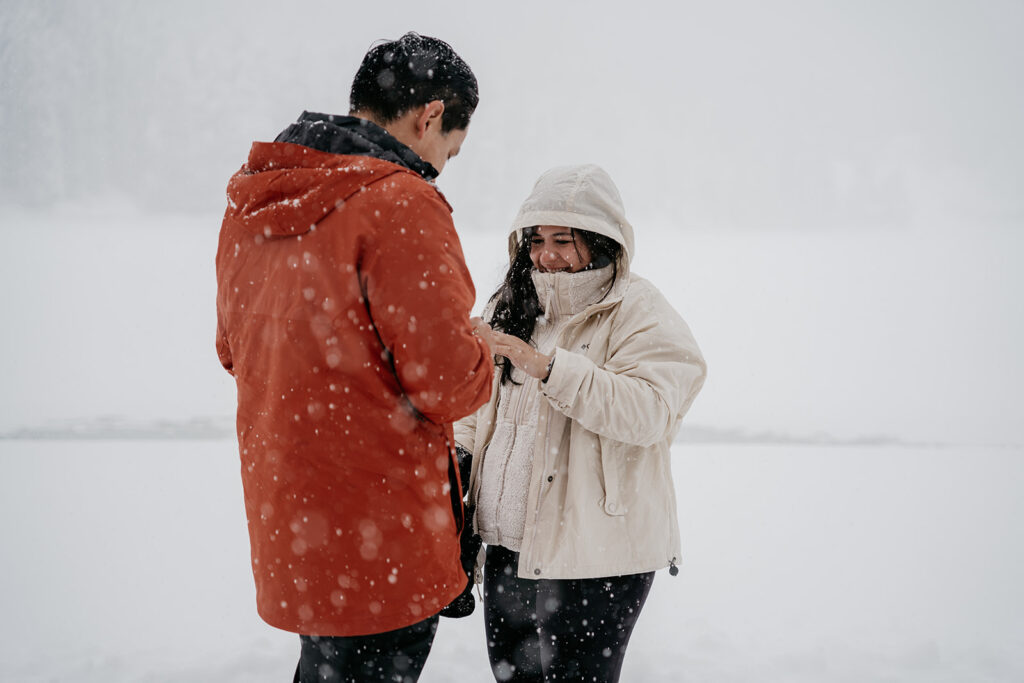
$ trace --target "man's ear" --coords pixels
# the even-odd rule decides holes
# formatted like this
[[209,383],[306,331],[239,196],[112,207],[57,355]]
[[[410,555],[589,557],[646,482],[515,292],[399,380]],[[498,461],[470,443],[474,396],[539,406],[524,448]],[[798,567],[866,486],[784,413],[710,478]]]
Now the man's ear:
[[436,126],[439,131],[442,121],[442,117],[445,107],[443,102],[439,100],[434,100],[424,105],[415,119],[416,131],[417,138],[422,139],[430,127]]

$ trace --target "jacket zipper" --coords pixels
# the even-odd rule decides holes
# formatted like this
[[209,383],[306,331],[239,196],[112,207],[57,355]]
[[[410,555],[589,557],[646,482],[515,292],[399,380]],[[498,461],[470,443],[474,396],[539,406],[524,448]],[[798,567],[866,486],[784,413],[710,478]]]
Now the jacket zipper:
[[[543,401],[543,408],[545,413],[544,456],[544,468],[541,473],[541,482],[535,509],[533,527],[530,542],[528,559],[532,560],[536,539],[541,500],[545,492],[543,488],[545,481],[544,473],[548,471],[548,467],[550,431],[550,422],[548,418],[553,410],[547,401]],[[556,336],[553,348],[557,349],[567,336],[569,332],[591,316],[609,309],[622,300],[621,295],[613,300],[600,302],[587,307],[584,311],[573,316],[567,323],[560,334]],[[533,566],[533,576],[540,576],[542,571],[539,567]],[[521,561],[526,552],[522,552],[520,557]],[[538,413],[538,426],[540,421],[540,417]],[[527,550],[524,545],[523,551]],[[537,565],[536,561],[531,563]]]
[[[531,536],[530,551],[530,557],[533,558],[534,547],[535,547],[541,501],[546,492],[543,489],[545,481],[544,473],[548,470],[549,442],[550,437],[549,420],[550,414],[552,410],[545,400],[545,405],[542,406],[545,412],[545,430],[543,443],[544,447],[544,455],[543,459],[544,467],[541,473],[541,482],[538,491],[538,498],[535,506],[533,528]],[[533,575],[539,576],[542,570],[535,566],[533,569]]]
[[[542,407],[545,412],[543,445],[544,449],[543,462],[544,466],[541,472],[540,486],[534,512],[534,520],[530,546],[530,555],[532,559],[535,545],[542,497],[546,494],[544,487],[546,480],[545,474],[549,471],[550,443],[551,432],[550,427],[552,409],[549,403],[542,397],[538,397],[542,402]],[[586,319],[586,310],[569,320],[560,334],[556,336],[553,349],[557,349],[566,337],[570,329],[577,327],[581,321]],[[535,566],[532,574],[539,576],[542,570]],[[540,422],[540,414],[538,414],[538,426]]]

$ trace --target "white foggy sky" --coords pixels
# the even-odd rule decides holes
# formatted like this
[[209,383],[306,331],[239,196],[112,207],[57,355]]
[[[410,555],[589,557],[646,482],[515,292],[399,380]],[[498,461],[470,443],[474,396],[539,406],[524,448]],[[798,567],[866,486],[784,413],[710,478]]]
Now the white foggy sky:
[[345,112],[348,86],[360,58],[372,41],[413,29],[448,40],[473,67],[481,83],[482,100],[463,154],[440,180],[458,210],[461,229],[479,229],[506,222],[534,178],[550,165],[581,161],[603,163],[620,183],[631,214],[692,229],[761,229],[972,228],[1019,224],[1024,216],[1024,91],[1018,86],[1024,55],[1024,3],[1012,1],[782,2],[540,2],[496,3],[332,2],[181,2],[156,4],[14,0],[2,8],[2,200],[37,205],[107,193],[127,194],[148,209],[220,211],[225,178],[241,163],[251,139],[270,139],[303,109]]

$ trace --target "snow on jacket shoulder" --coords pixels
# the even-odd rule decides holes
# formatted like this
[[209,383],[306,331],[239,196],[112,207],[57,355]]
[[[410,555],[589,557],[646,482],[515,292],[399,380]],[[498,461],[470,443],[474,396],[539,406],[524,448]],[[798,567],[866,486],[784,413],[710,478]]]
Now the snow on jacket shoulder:
[[291,143],[254,143],[247,165],[231,179],[217,257],[218,354],[238,386],[237,428],[259,614],[271,625],[297,633],[342,636],[382,632],[409,625],[439,611],[465,587],[448,484],[452,421],[472,412],[489,398],[493,363],[467,322],[475,294],[446,202],[434,187],[401,165],[373,158],[326,153]]

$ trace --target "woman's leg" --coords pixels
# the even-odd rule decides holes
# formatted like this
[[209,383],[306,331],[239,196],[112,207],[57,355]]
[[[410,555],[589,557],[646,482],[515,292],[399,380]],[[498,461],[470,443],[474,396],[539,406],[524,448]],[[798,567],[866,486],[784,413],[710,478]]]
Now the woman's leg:
[[537,582],[519,579],[517,575],[518,554],[503,547],[490,545],[486,550],[483,584],[483,598],[488,654],[495,679],[502,683],[542,683],[544,679],[540,661],[540,654],[536,620],[536,598]]
[[537,591],[537,621],[539,629],[540,648],[545,680],[556,681],[617,682],[629,639],[652,584],[654,572],[640,574],[592,579],[539,581]]

